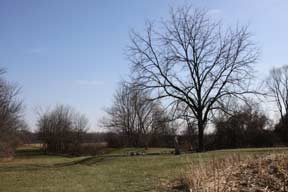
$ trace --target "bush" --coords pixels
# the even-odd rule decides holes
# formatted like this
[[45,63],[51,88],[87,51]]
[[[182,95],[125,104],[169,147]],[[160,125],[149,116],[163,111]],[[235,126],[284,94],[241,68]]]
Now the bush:
[[101,143],[85,143],[81,144],[79,151],[79,154],[84,155],[96,155],[101,154],[103,153],[103,149],[107,148],[107,143],[103,142]]
[[0,142],[0,157],[7,157],[5,158],[13,157],[14,155],[14,151],[15,147],[9,143],[7,142]]
[[88,120],[85,116],[75,112],[72,108],[68,106],[58,105],[53,110],[45,112],[46,113],[41,114],[38,120],[38,130],[40,139],[47,145],[46,151],[50,153],[63,153],[65,154],[70,153],[75,154],[79,153],[80,147],[84,134],[87,130]]
[[288,114],[287,114],[282,118],[281,118],[279,122],[275,127],[275,133],[281,140],[281,142],[287,145],[288,143]]

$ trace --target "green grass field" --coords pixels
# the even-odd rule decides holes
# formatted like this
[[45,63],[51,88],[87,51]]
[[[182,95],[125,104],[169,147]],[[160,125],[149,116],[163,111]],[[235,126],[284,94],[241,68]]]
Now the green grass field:
[[[214,157],[221,157],[231,154],[236,153],[243,157],[250,154],[270,153],[288,151],[288,148],[270,148],[230,150],[213,151],[199,154],[196,153],[177,156],[171,154],[163,155],[154,155],[121,157],[116,155],[122,154],[128,151],[139,151],[148,152],[143,149],[133,149],[129,148],[119,149],[109,149],[105,155],[100,156],[74,157],[52,156],[45,155],[36,148],[23,148],[18,150],[16,158],[12,160],[0,160],[0,192],[39,192],[43,191],[48,192],[79,192],[94,191],[98,192],[123,191],[164,191],[166,184],[178,178],[182,172],[192,161],[196,162],[205,161]],[[166,151],[170,149],[149,149],[149,152]]]

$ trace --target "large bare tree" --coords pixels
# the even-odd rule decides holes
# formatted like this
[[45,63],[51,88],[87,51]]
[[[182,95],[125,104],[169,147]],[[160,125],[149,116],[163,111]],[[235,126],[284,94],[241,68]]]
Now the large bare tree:
[[215,110],[222,110],[221,103],[228,97],[235,97],[243,99],[249,94],[256,93],[249,88],[253,77],[253,65],[256,61],[258,56],[258,50],[250,39],[250,35],[246,27],[239,27],[223,29],[221,22],[215,20],[210,17],[208,12],[184,7],[171,12],[170,19],[161,22],[158,28],[148,22],[144,35],[132,31],[131,39],[130,52],[129,56],[133,64],[133,68],[136,80],[145,89],[150,89],[154,90],[155,98],[169,98],[175,103],[186,105],[186,111],[189,111],[197,121],[198,131],[198,138],[199,152],[204,150],[203,138],[204,130],[211,114]]

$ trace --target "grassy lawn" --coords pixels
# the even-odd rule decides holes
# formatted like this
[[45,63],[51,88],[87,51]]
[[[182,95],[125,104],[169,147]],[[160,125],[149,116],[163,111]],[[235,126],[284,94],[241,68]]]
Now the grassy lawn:
[[[198,154],[187,154],[178,156],[170,155],[141,156],[121,157],[112,155],[122,154],[128,151],[133,151],[137,150],[145,153],[145,149],[133,149],[129,148],[119,149],[110,149],[106,155],[91,157],[74,157],[52,156],[47,156],[36,149],[31,149],[27,148],[18,150],[16,158],[12,160],[0,161],[0,191],[10,192],[11,191],[19,192],[60,191],[67,192],[96,191],[102,192],[119,191],[163,191],[163,186],[170,181],[176,179],[191,161],[204,161],[215,157],[219,157],[235,153],[239,154],[243,157],[249,154],[271,153],[288,151],[288,148],[270,148],[229,150],[214,151]],[[168,149],[149,149],[150,153],[170,150]]]

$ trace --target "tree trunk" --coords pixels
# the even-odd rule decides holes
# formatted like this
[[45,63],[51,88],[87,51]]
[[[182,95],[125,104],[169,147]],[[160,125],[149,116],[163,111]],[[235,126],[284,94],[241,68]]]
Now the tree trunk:
[[198,152],[204,152],[204,124],[202,120],[198,120]]
[[180,155],[180,151],[179,146],[178,137],[177,134],[174,138],[174,143],[175,151],[175,155]]

